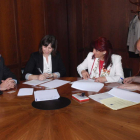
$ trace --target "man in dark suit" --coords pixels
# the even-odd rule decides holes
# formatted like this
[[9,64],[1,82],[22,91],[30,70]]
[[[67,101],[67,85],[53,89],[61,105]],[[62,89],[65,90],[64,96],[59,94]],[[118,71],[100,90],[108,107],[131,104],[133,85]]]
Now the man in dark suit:
[[[4,59],[0,56],[0,91],[8,90],[15,87],[16,83],[17,83],[16,76],[6,67],[4,63]],[[2,95],[2,92],[1,93]]]

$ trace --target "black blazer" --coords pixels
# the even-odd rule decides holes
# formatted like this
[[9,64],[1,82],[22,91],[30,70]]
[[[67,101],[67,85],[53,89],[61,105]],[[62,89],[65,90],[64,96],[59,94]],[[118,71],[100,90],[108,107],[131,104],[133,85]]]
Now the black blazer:
[[[17,79],[15,75],[6,67],[4,63],[4,59],[0,56],[0,82],[1,84],[1,80],[6,80],[7,78],[11,78],[17,80]],[[18,82],[19,81],[17,81],[17,82]]]
[[[35,53],[32,53],[29,60],[26,65],[24,70],[23,77],[25,80],[25,75],[28,73],[35,75],[37,75],[41,74],[38,69],[39,67],[43,73],[43,55],[38,52],[33,52]],[[66,74],[66,70],[63,64],[60,54],[57,52],[56,55],[51,57],[52,61],[52,73],[57,72],[61,73],[60,74],[60,77],[64,77]]]

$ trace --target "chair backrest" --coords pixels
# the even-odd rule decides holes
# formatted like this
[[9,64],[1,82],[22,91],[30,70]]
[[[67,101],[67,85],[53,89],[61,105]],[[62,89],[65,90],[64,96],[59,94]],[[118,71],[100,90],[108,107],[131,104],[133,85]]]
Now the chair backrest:
[[23,75],[24,71],[24,68],[21,68],[21,72]]
[[21,68],[21,74],[20,78],[21,82],[23,80],[25,80],[23,73],[24,73],[24,68]]
[[124,74],[125,79],[127,77],[131,77],[132,75],[132,69],[128,68],[123,68]]

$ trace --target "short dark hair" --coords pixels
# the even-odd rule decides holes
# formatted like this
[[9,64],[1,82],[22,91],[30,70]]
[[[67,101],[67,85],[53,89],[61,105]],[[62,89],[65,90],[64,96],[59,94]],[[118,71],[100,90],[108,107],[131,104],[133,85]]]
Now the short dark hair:
[[[93,42],[92,43],[93,50],[95,48],[97,50],[101,52],[106,51],[106,53],[104,57],[104,60],[105,64],[104,68],[107,69],[107,67],[111,64],[112,66],[111,54],[112,56],[112,46],[110,42],[110,41],[103,37],[99,37],[98,39]],[[96,57],[94,56],[94,54],[92,58]]]
[[39,53],[42,54],[43,54],[42,47],[42,46],[46,46],[47,47],[50,43],[52,48],[53,48],[52,55],[55,55],[57,48],[57,42],[56,38],[52,35],[47,35],[43,37],[40,42],[39,47]]

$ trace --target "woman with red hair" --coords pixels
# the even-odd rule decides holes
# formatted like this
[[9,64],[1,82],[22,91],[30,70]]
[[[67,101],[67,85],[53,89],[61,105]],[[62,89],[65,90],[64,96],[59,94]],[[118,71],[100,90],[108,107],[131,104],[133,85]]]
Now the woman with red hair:
[[[112,53],[112,46],[110,42],[105,38],[103,37],[99,37],[97,40],[92,43],[93,51],[94,52],[89,52],[89,53],[84,61],[79,65],[78,64],[77,70],[80,76],[86,79],[90,78],[95,79],[95,82],[102,82],[100,83],[109,82],[122,82],[122,78],[124,78],[124,74],[123,72],[121,60],[121,56],[113,54]],[[88,72],[85,70],[88,69]]]

